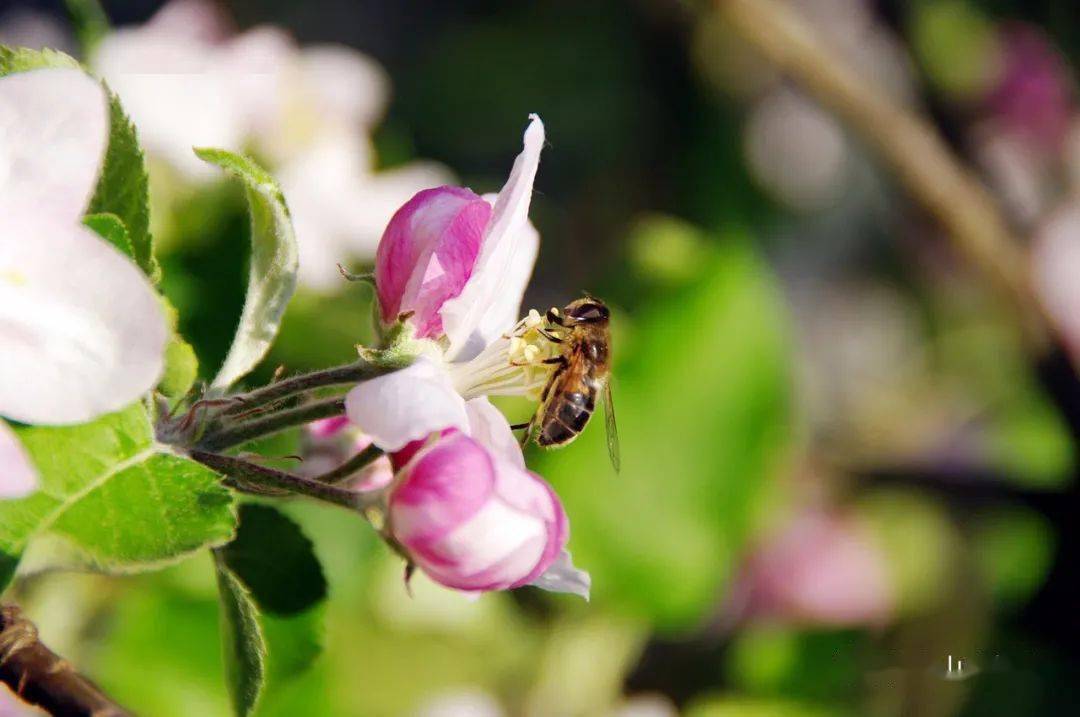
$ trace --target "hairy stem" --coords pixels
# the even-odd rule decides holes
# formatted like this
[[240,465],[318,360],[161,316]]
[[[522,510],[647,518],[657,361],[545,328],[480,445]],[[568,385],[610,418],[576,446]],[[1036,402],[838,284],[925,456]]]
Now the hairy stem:
[[890,166],[912,195],[942,222],[960,253],[985,275],[1016,310],[1022,328],[1035,349],[1043,350],[1048,344],[1047,325],[1027,280],[1027,260],[1019,241],[1012,235],[998,205],[974,174],[953,155],[932,125],[892,100],[877,87],[868,82],[826,45],[792,7],[773,0],[715,0],[716,6],[730,27],[779,70],[793,79],[826,107],[843,119],[871,145]]
[[242,444],[255,439],[272,435],[289,428],[303,425],[320,419],[343,415],[345,410],[343,397],[338,396],[330,399],[314,402],[264,415],[257,419],[210,430],[197,442],[196,447],[205,451],[219,451]]
[[357,454],[337,467],[313,478],[316,481],[329,484],[336,484],[348,478],[369,465],[384,454],[383,450],[374,445],[370,445]]
[[297,475],[259,465],[243,459],[201,450],[192,450],[188,455],[194,460],[243,484],[251,484],[257,486],[304,496],[355,510],[362,510],[375,504],[376,498],[370,495],[351,491]]
[[362,359],[354,363],[290,377],[255,390],[230,397],[235,403],[220,415],[225,416],[234,416],[280,400],[319,388],[355,383],[366,380],[397,370],[403,366],[376,364]]
[[40,708],[53,715],[64,715],[72,717],[127,717],[130,713],[115,703],[92,682],[75,671],[73,666],[40,642],[36,628],[16,605],[4,605],[0,611],[0,678],[12,692],[26,702]]

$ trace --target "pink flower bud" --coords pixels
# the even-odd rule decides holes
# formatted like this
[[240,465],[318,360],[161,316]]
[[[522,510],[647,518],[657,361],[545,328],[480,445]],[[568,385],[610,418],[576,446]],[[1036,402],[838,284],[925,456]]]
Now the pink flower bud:
[[537,580],[559,557],[568,539],[568,520],[554,491],[538,476],[484,448],[477,440],[455,430],[447,433],[416,454],[400,472],[388,500],[388,525],[391,535],[432,579],[446,586],[465,591],[488,591],[519,587]]
[[419,192],[395,213],[384,232],[376,254],[375,277],[383,324],[390,325],[402,313],[412,311],[418,338],[437,337],[443,333],[441,310],[444,302],[459,295],[473,271],[493,209],[489,203],[466,188],[444,186]]

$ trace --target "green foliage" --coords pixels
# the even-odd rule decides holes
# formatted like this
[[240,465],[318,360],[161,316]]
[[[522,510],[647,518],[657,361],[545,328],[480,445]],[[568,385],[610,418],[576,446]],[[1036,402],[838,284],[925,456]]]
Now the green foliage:
[[218,552],[215,561],[217,572],[221,609],[220,616],[222,653],[226,679],[235,714],[241,717],[245,717],[253,712],[260,698],[264,682],[267,645],[259,622],[258,611],[250,593],[237,576],[229,568]]
[[976,564],[991,593],[998,603],[1008,607],[1021,605],[1042,585],[1051,567],[1053,556],[1053,531],[1045,517],[1035,511],[1020,507],[1008,507],[982,513],[975,524],[972,545]]
[[110,129],[109,142],[97,187],[88,207],[88,214],[111,213],[120,218],[128,233],[132,257],[138,266],[155,282],[160,281],[160,268],[153,254],[153,242],[149,227],[149,206],[148,179],[144,155],[139,145],[135,128],[125,113],[117,97],[109,90]]
[[311,543],[296,523],[275,509],[265,505],[245,504],[240,509],[239,527],[235,540],[214,552],[221,598],[221,622],[223,653],[227,682],[237,715],[247,715],[254,709],[265,682],[274,687],[284,684],[309,667],[321,650],[322,605],[327,593],[327,586]]
[[615,336],[614,396],[623,450],[623,472],[616,476],[607,461],[602,421],[595,421],[571,447],[544,455],[538,470],[556,485],[573,523],[570,547],[577,565],[592,572],[594,605],[613,604],[671,630],[695,625],[712,608],[767,497],[772,477],[785,453],[789,434],[789,381],[782,309],[770,273],[745,243],[737,241],[710,256],[698,282],[659,298],[639,313],[628,345]]
[[261,505],[243,505],[240,512],[240,528],[235,539],[219,551],[226,565],[248,586],[262,610],[281,615],[292,615],[306,610],[326,598],[326,582],[310,541],[297,524],[275,509]]
[[246,186],[251,218],[251,238],[252,248],[247,293],[235,338],[223,365],[211,385],[212,390],[220,393],[251,371],[266,354],[278,330],[283,315],[296,286],[298,263],[298,253],[293,229],[284,197],[275,180],[251,159],[222,150],[203,148],[195,151],[201,159],[220,167],[242,181]]
[[114,214],[108,213],[86,215],[83,219],[84,224],[127,256],[134,257],[134,251],[129,234],[122,220]]
[[235,524],[231,493],[219,484],[217,476],[201,465],[171,453],[155,441],[145,408],[139,404],[84,425],[68,427],[23,427],[17,432],[40,473],[41,490],[25,498],[0,503],[0,585],[8,584],[29,541],[44,530],[63,538],[81,558],[102,569],[122,571],[145,569],[173,561],[200,548],[222,544],[232,537]]
[[0,45],[0,76],[39,69],[56,68],[79,68],[80,66],[77,60],[61,52],[50,49],[45,49],[40,51],[23,48],[10,48],[6,46]]

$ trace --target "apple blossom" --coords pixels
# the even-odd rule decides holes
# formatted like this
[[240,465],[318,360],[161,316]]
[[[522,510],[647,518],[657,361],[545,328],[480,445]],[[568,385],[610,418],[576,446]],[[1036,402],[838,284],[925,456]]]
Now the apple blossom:
[[398,316],[412,314],[405,320],[413,332],[417,360],[408,368],[357,384],[346,397],[347,416],[382,449],[395,452],[410,442],[446,428],[467,429],[466,401],[484,395],[528,395],[538,392],[547,381],[551,367],[541,362],[553,352],[553,344],[540,338],[541,319],[535,311],[517,322],[523,295],[538,252],[539,236],[528,220],[528,210],[544,137],[543,123],[533,114],[524,137],[524,149],[516,160],[508,181],[493,202],[462,188],[444,187],[420,192],[397,212],[386,230],[376,256],[375,280],[383,325],[389,325]]
[[155,290],[133,263],[79,222],[92,193],[107,143],[108,108],[105,93],[98,83],[74,69],[49,69],[0,77],[0,353],[0,413],[23,422],[57,424],[81,422],[128,404],[153,387],[162,369],[167,327]]
[[434,580],[450,588],[467,591],[501,590],[531,584],[549,590],[571,592],[588,598],[589,576],[573,567],[565,547],[569,533],[567,517],[555,492],[538,476],[526,469],[522,453],[501,413],[481,397],[468,403],[468,433],[453,428],[433,436],[421,446],[412,445],[394,459],[400,466],[387,496],[386,533],[410,560]]
[[[27,423],[59,424],[80,423],[127,405],[152,388],[161,374],[168,331],[159,300],[152,286],[136,266],[79,221],[94,190],[108,140],[108,103],[101,85],[75,69],[43,69],[0,77],[0,414]],[[0,452],[6,494],[26,488],[27,476],[6,428],[0,438],[7,445]]]

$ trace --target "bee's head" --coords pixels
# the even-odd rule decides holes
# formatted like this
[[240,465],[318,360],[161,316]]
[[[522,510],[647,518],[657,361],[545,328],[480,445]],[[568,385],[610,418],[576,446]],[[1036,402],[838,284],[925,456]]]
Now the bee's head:
[[600,323],[607,324],[610,314],[608,307],[601,301],[592,297],[582,299],[576,300],[565,307],[564,314],[570,319],[577,323],[584,323],[595,324]]

